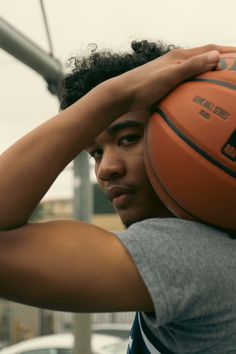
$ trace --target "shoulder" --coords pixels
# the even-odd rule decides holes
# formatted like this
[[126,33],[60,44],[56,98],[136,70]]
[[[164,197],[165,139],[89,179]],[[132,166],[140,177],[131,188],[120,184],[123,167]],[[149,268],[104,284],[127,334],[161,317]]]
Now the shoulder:
[[144,243],[148,245],[149,241],[156,244],[163,243],[174,243],[175,244],[184,242],[186,247],[192,243],[198,244],[204,242],[208,242],[212,243],[219,242],[226,242],[231,239],[228,234],[224,233],[213,227],[197,222],[175,218],[154,218],[150,219],[147,219],[136,223],[132,225],[126,230],[115,235],[125,244],[134,244],[137,242],[140,244]]
[[216,259],[220,260],[225,253],[225,258],[230,257],[234,258],[231,253],[235,254],[236,250],[236,242],[227,234],[213,227],[201,223],[174,218],[156,219],[149,219],[136,223],[129,227],[126,231],[116,234],[124,246],[131,254],[137,264],[146,262],[153,262],[152,266],[158,266],[159,269],[165,267],[166,263],[172,263],[175,270],[177,265],[182,269],[184,263],[187,268],[195,263],[196,267],[200,262],[206,266],[211,258],[214,264]]
[[[229,235],[209,226],[196,222],[169,218],[167,219],[150,219],[134,224],[124,232],[117,234],[124,246],[130,253],[151,295],[160,323],[166,323],[169,321],[191,303],[193,294],[204,300],[209,292],[215,292],[222,282],[227,288],[230,284],[229,279],[235,278],[236,264],[235,260],[236,244],[235,240],[232,240]],[[230,266],[232,275],[224,276],[224,270]]]
[[[235,273],[236,269],[235,255],[236,249],[236,240],[231,239],[228,234],[209,226],[197,222],[174,219],[150,219],[134,224],[124,232],[117,235],[131,255],[151,295],[154,305],[156,315],[155,322],[158,325],[170,322],[174,318],[189,318],[194,314],[208,314],[209,301],[213,298],[209,295],[214,293],[216,305],[220,300],[227,288],[227,301],[231,300],[236,287]],[[228,269],[226,277],[225,270]]]
[[162,239],[163,238],[167,241],[174,238],[175,242],[182,239],[187,240],[207,240],[208,238],[211,240],[216,239],[227,240],[231,239],[229,235],[213,227],[198,222],[187,220],[180,219],[176,218],[153,218],[151,219],[147,219],[136,223],[132,225],[126,230],[121,232],[115,233],[121,240],[131,239],[136,239],[141,242],[140,237],[147,239],[148,238]]

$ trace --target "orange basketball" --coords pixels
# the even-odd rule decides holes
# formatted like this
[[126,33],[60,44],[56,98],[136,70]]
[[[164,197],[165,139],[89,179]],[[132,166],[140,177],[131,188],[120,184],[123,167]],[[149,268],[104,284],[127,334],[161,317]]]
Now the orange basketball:
[[177,216],[181,218],[195,220],[231,230],[236,230],[236,53],[221,56],[221,65],[223,70],[205,73],[180,85],[161,101],[158,108],[151,118],[146,129],[144,156],[147,173],[156,192],[165,205]]

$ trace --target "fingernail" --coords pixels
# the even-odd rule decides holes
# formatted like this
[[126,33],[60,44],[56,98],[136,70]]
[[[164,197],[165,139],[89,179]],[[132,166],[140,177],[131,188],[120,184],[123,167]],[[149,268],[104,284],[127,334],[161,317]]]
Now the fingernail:
[[216,71],[219,71],[223,69],[221,64],[220,61],[219,61],[215,68]]
[[214,50],[207,53],[207,60],[209,64],[213,64],[217,62],[218,61],[220,57],[220,53],[218,51]]

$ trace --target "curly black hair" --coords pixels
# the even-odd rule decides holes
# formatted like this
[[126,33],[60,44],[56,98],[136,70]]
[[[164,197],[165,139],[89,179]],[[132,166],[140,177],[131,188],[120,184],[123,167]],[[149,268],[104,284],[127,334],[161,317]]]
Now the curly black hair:
[[174,48],[174,45],[166,45],[160,41],[156,42],[150,42],[146,40],[140,41],[132,41],[131,44],[132,53],[114,53],[111,51],[106,50],[98,52],[96,45],[88,57],[71,57],[68,62],[71,68],[71,72],[65,76],[60,85],[58,94],[60,102],[60,109],[63,110],[71,105],[86,94],[97,85],[106,80],[121,74],[127,71],[137,67],[165,54]]

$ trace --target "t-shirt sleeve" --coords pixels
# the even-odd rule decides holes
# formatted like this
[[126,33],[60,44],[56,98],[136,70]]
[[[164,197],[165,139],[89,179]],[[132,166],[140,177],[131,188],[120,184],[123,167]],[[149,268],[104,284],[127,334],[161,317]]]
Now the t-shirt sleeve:
[[[204,226],[200,227],[196,226],[194,222],[189,222],[178,219],[148,219],[132,225],[126,231],[116,234],[130,254],[136,265],[153,301],[155,312],[153,320],[156,326],[166,324],[174,320],[183,320],[188,318],[188,311],[191,309],[192,316],[194,312],[195,301],[197,304],[197,310],[199,314],[199,307],[204,307],[204,299],[201,299],[201,291],[204,298],[204,287],[208,286],[212,280],[205,268],[204,258],[201,257],[204,252],[204,247],[208,247],[207,243],[208,237],[204,238]],[[207,230],[207,236],[211,231]]]

